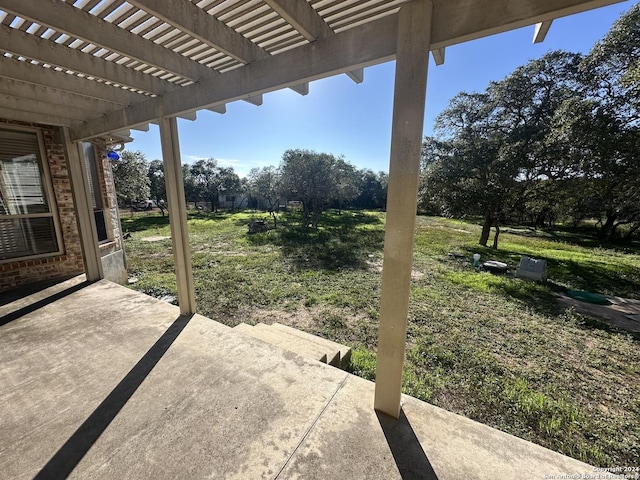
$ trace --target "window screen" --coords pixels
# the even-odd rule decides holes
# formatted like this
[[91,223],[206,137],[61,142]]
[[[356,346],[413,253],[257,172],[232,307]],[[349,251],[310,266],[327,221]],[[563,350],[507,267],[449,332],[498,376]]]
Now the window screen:
[[58,252],[59,248],[55,222],[49,199],[47,178],[43,169],[39,139],[36,132],[0,129],[0,261]]

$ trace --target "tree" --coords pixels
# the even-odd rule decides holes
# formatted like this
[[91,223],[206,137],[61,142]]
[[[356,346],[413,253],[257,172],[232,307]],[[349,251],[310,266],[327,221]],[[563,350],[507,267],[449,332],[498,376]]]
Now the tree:
[[183,164],[182,167],[183,185],[184,183],[185,200],[189,202],[198,202],[197,190],[193,176],[191,174],[191,167],[187,164]]
[[340,214],[343,207],[357,197],[360,192],[359,187],[360,180],[359,173],[353,165],[345,161],[342,156],[333,162],[332,169],[333,194],[332,196],[336,203]]
[[150,193],[147,161],[145,155],[139,151],[132,152],[128,151],[123,151],[120,156],[120,160],[113,163],[113,175],[116,188],[117,197],[119,201],[124,203],[128,202],[133,210],[133,201],[147,199]]
[[251,195],[257,199],[265,202],[268,208],[268,212],[272,216],[274,223],[274,228],[277,228],[277,212],[280,200],[282,190],[281,186],[280,175],[275,166],[267,166],[262,168],[254,168],[250,170],[248,177],[248,185]]
[[628,237],[640,228],[640,186],[638,182],[640,175],[640,163],[637,159],[640,143],[640,132],[637,127],[628,124],[613,111],[603,105],[600,99],[593,98],[574,102],[558,112],[557,125],[548,141],[563,146],[563,154],[572,164],[575,172],[573,186],[579,185],[572,199],[570,215],[579,220],[588,217],[598,219],[599,236],[604,239],[613,239],[617,237],[619,227],[629,225]]
[[190,175],[193,181],[195,197],[197,201],[206,201],[210,202],[212,212],[216,210],[218,199],[218,190],[217,185],[219,182],[217,171],[217,161],[212,158],[208,159],[202,159],[195,162],[190,168]]
[[376,173],[369,169],[362,169],[357,172],[358,176],[358,187],[359,195],[353,200],[353,204],[356,208],[365,209],[380,209],[385,208],[387,195],[388,175],[384,172]]
[[194,195],[197,200],[206,201],[210,202],[212,211],[218,211],[218,200],[220,195],[223,194],[232,196],[240,191],[241,187],[240,179],[234,171],[232,167],[220,167],[214,158],[199,160],[192,165],[189,170],[193,185]]
[[616,117],[626,126],[637,125],[640,121],[640,60],[640,4],[636,4],[629,11],[616,21],[610,30],[603,39],[597,42],[581,64],[581,72],[590,87],[590,93],[601,100],[604,107],[615,113]]
[[[423,146],[423,163],[424,167],[422,185],[423,192],[428,192],[444,214],[453,216],[482,215],[484,219],[483,229],[479,241],[480,245],[486,246],[491,228],[504,218],[506,209],[513,203],[510,198],[515,187],[515,179],[519,171],[511,156],[499,155],[505,140],[505,136],[496,125],[494,119],[494,100],[489,94],[467,93],[462,92],[454,97],[447,108],[436,118],[436,130],[442,134],[443,140],[430,139]],[[498,229],[493,245],[497,248]]]
[[242,188],[242,183],[238,175],[237,175],[232,167],[218,167],[217,176],[218,183],[213,185],[217,188],[216,203],[216,207],[219,196],[224,194],[228,197],[232,197],[233,204],[235,204],[235,198]]
[[592,215],[600,219],[600,237],[612,239],[618,235],[618,227],[628,225],[627,239],[640,228],[640,164],[638,157],[640,142],[640,36],[640,4],[636,4],[615,23],[603,39],[597,42],[581,64],[581,71],[587,83],[587,98],[579,105],[578,114],[565,117],[570,128],[565,128],[561,131],[573,142],[578,142],[588,154],[584,163],[584,176],[590,179],[589,196],[599,200],[591,203],[601,206]]
[[166,192],[163,161],[159,160],[152,160],[149,164],[148,174],[150,189],[150,198],[156,202],[156,204],[160,209],[163,217],[164,217],[166,204],[164,203],[167,197]]
[[538,226],[556,219],[558,193],[556,180],[564,180],[574,174],[574,169],[559,152],[557,146],[546,141],[554,128],[558,110],[581,94],[579,67],[582,57],[578,54],[553,51],[520,67],[500,82],[491,82],[484,93],[461,93],[452,99],[448,108],[437,117],[436,128],[439,138],[426,139],[423,148],[423,178],[421,184],[421,207],[454,216],[483,215],[484,221],[479,244],[486,246],[492,225],[496,228],[493,247],[498,248],[499,224],[511,218],[529,218]]
[[579,67],[582,55],[561,51],[551,51],[540,58],[528,62],[501,81],[491,83],[488,90],[495,102],[495,121],[505,136],[504,143],[500,150],[500,156],[510,157],[510,161],[518,165],[517,188],[514,192],[512,214],[523,220],[527,218],[536,226],[543,226],[546,222],[553,223],[557,212],[557,180],[565,179],[573,171],[563,158],[546,140],[554,127],[556,112],[566,103],[580,96],[583,89]]
[[317,229],[319,219],[328,202],[332,199],[335,188],[333,170],[337,160],[333,155],[306,150],[295,149],[284,152],[280,168],[283,191],[290,200],[296,199],[302,202],[303,209],[302,216],[302,227],[304,231],[311,224],[313,228]]

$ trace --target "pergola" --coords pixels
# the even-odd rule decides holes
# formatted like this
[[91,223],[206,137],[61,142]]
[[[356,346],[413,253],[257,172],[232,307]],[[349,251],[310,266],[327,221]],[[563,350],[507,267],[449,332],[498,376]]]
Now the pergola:
[[363,81],[363,68],[396,59],[396,67],[375,402],[376,410],[399,417],[402,368],[404,361],[414,225],[427,79],[428,55],[431,51],[437,64],[444,62],[445,47],[535,23],[534,41],[542,41],[553,19],[618,2],[622,0],[284,0],[0,0],[0,118],[61,126],[73,185],[87,278],[94,281],[103,277],[95,225],[92,220],[86,174],[82,167],[81,141],[102,136],[127,141],[130,129],[147,129],[149,123],[159,124],[164,162],[180,310],[185,315],[196,311],[188,237],[176,117],[195,119],[197,111],[205,109],[224,114],[226,103],[243,100],[260,106],[263,94],[288,87],[305,96],[309,81],[344,73],[358,83]]

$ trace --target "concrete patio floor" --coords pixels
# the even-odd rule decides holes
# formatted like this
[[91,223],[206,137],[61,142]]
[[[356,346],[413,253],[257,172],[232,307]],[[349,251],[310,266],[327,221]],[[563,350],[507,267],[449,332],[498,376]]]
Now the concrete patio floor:
[[202,316],[180,317],[176,307],[106,281],[88,285],[76,279],[48,291],[54,298],[46,300],[47,291],[0,306],[0,477],[14,479],[39,478],[120,479],[360,479],[542,479],[560,475],[593,474],[593,467],[406,396],[399,422],[373,412],[374,384],[327,365],[315,362],[251,338]]

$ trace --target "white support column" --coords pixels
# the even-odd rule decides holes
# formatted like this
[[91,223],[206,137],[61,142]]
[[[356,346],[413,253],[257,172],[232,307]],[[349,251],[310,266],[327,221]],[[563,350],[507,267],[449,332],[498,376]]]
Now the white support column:
[[68,128],[63,127],[62,132],[64,149],[70,178],[80,240],[87,281],[93,282],[104,278],[101,257],[98,244],[98,238],[93,211],[92,201],[90,197],[87,172],[85,167],[84,154],[81,142],[71,142]]
[[187,226],[186,206],[178,137],[177,121],[175,117],[162,117],[159,121],[160,132],[169,215],[173,248],[180,313],[184,315],[192,314],[196,311],[194,286]]
[[400,412],[402,370],[404,361],[415,221],[417,205],[417,194],[425,102],[431,31],[432,5],[431,0],[417,0],[404,4],[399,13],[391,149],[384,249],[381,306],[375,391],[375,409],[398,419]]

